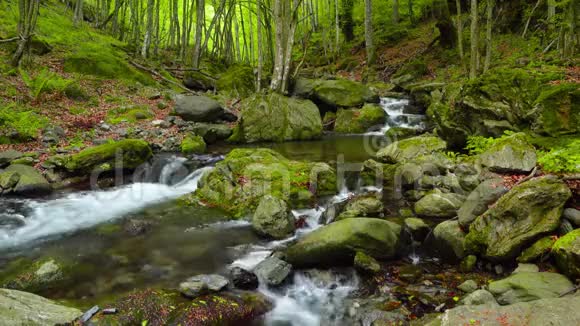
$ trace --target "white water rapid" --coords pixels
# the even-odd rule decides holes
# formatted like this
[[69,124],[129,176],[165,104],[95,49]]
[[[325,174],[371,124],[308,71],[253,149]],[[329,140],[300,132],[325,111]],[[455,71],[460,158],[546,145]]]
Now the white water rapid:
[[[29,213],[21,219],[22,225],[16,228],[0,228],[0,249],[8,249],[46,238],[58,235],[92,227],[102,223],[114,220],[153,204],[157,204],[174,199],[196,190],[200,179],[205,172],[211,169],[211,167],[206,167],[196,170],[180,182],[172,186],[162,183],[137,183],[105,191],[92,191],[76,193],[58,199],[47,201],[27,201],[25,204]],[[162,171],[160,181],[168,180],[175,169],[180,168],[181,164],[168,163]],[[183,162],[176,158],[175,162]]]
[[405,113],[405,109],[410,106],[410,101],[408,99],[386,98],[380,98],[380,105],[388,116],[386,124],[378,130],[368,132],[367,135],[378,135],[383,136],[390,128],[397,127],[416,129],[424,128],[424,124],[425,116],[420,114],[415,114]]

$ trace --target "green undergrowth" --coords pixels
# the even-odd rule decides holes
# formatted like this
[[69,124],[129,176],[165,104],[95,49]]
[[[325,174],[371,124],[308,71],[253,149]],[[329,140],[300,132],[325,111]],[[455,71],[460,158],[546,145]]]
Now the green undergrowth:
[[31,140],[36,138],[41,129],[47,126],[49,120],[45,117],[41,116],[28,107],[19,107],[13,104],[12,105],[0,106],[0,144],[8,144]]
[[133,123],[140,120],[148,120],[154,118],[154,114],[148,107],[144,105],[137,106],[123,107],[114,109],[108,112],[108,117],[107,121],[112,124],[117,124],[125,122]]

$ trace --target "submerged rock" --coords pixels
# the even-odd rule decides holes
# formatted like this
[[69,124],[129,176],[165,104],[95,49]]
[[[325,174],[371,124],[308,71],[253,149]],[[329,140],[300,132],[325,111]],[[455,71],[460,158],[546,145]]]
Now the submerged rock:
[[447,310],[435,320],[426,324],[426,326],[436,326],[479,325],[491,326],[514,325],[528,325],[535,326],[548,325],[561,326],[576,325],[580,324],[580,299],[577,296],[554,299],[546,299],[527,302],[522,302],[506,306],[491,306],[487,304],[481,305],[466,305]]
[[368,104],[363,106],[360,110],[354,109],[339,109],[336,115],[336,120],[334,126],[334,131],[338,133],[353,134],[359,134],[371,131],[371,129],[377,130],[377,127],[382,127],[385,123],[387,119],[387,115],[383,109],[380,106],[372,104]]
[[241,102],[242,111],[240,120],[229,140],[233,142],[245,142],[249,143],[258,142],[265,142],[269,141],[280,142],[292,140],[309,140],[319,138],[322,134],[322,120],[318,109],[315,104],[308,100],[303,100],[285,97],[276,93],[272,93],[267,95],[259,94],[254,95]]
[[188,297],[193,298],[206,294],[218,292],[224,289],[228,286],[229,282],[226,278],[221,275],[212,274],[208,275],[200,275],[192,277],[183,282],[179,286],[179,291],[184,295]]
[[282,200],[267,194],[261,199],[252,219],[252,228],[260,235],[276,239],[283,239],[292,235],[295,230],[295,221],[286,203]]
[[128,139],[89,148],[70,156],[65,164],[66,169],[72,172],[80,174],[85,173],[91,173],[95,169],[102,171],[110,171],[116,169],[134,169],[146,162],[152,157],[152,151],[149,145],[146,141],[134,139]]
[[357,251],[361,252],[378,259],[384,259],[393,258],[396,254],[401,229],[399,225],[385,220],[370,218],[348,218],[322,227],[300,239],[297,243],[289,247],[286,252],[288,261],[296,267],[319,266],[333,266],[341,264],[351,264]]
[[518,133],[498,141],[490,148],[478,156],[482,165],[487,167],[491,170],[497,172],[514,172],[516,173],[529,172],[536,166],[537,160],[537,156],[534,147],[527,142],[525,133]]
[[290,207],[306,207],[314,199],[320,196],[335,194],[337,190],[336,173],[330,166],[324,163],[315,163],[291,161],[271,149],[234,149],[210,171],[203,176],[195,193],[182,198],[182,202],[186,204],[194,204],[199,202],[221,208],[235,217],[239,217],[253,213],[264,195],[271,195],[287,202]]
[[553,177],[548,176],[530,180],[515,187],[500,199],[495,206],[476,219],[472,225],[466,239],[466,248],[473,253],[480,253],[487,258],[494,261],[505,261],[517,257],[525,247],[542,235],[556,230],[559,224],[565,202],[570,198],[571,193],[566,184]]
[[292,272],[292,266],[286,262],[278,258],[274,257],[270,257],[259,263],[255,268],[254,271],[260,280],[264,281],[267,285],[276,286],[280,285],[289,277]]
[[580,278],[580,229],[576,229],[562,237],[552,246],[552,253],[560,270],[573,279]]
[[556,273],[542,272],[520,272],[511,275],[504,279],[497,281],[491,282],[488,287],[489,291],[496,297],[498,302],[503,305],[513,304],[519,302],[524,302],[549,298],[558,298],[560,295],[573,288],[573,283],[568,280],[565,276]]
[[225,112],[220,103],[210,98],[204,96],[182,95],[176,95],[175,100],[174,115],[178,116],[187,121],[202,122],[213,122],[219,120],[224,113]]
[[18,290],[27,291],[38,293],[56,289],[72,278],[72,274],[74,270],[74,265],[59,259],[48,257],[32,262],[24,258],[11,262],[0,274],[0,287]]
[[231,279],[234,286],[239,289],[246,290],[255,290],[259,285],[259,281],[257,276],[252,272],[246,270],[239,267],[233,267],[230,272]]
[[81,311],[77,309],[64,306],[52,301],[34,294],[15,290],[0,289],[0,324],[6,326],[17,326],[21,325],[38,326],[61,324],[70,323],[76,318],[82,315]]
[[376,155],[377,159],[386,163],[397,163],[411,160],[417,158],[418,156],[430,154],[444,150],[447,146],[445,142],[439,138],[430,136],[421,136],[419,137],[414,137],[395,142],[378,151]]

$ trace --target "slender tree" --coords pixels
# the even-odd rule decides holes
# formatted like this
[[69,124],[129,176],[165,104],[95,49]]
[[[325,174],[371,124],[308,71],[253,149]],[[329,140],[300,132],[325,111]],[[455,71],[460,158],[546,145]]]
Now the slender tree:
[[487,72],[489,69],[491,64],[492,48],[492,40],[493,18],[494,0],[487,0],[487,4],[486,13],[487,11],[486,20],[486,56],[484,64],[484,72]]
[[18,32],[18,36],[19,38],[16,51],[14,53],[11,64],[15,67],[19,66],[25,51],[28,47],[31,39],[33,37],[37,22],[39,11],[39,0],[19,0],[18,5],[19,9]]
[[372,14],[372,0],[365,0],[365,41],[367,56],[367,65],[370,66],[374,64],[375,58],[375,52],[373,40]]
[[257,15],[257,40],[258,56],[257,79],[256,84],[256,88],[258,92],[261,90],[262,73],[263,67],[263,52],[262,43],[263,45],[262,38],[262,21],[261,17],[262,7],[262,0],[257,0],[256,17]]
[[393,0],[393,6],[392,19],[394,24],[398,24],[400,20],[399,7],[399,0]]
[[141,55],[144,59],[148,57],[151,44],[151,40],[153,36],[154,18],[155,0],[148,0],[147,7],[147,22],[145,34],[143,44],[141,51]]
[[477,72],[479,57],[479,39],[478,16],[478,5],[477,0],[471,0],[471,47],[470,70],[470,79],[475,79],[477,76]]
[[83,21],[84,15],[83,9],[84,1],[85,0],[76,0],[74,14],[73,18],[73,22],[75,26],[78,26],[79,23]]
[[201,50],[202,38],[202,32],[205,20],[205,0],[196,0],[196,11],[197,9],[196,18],[195,43],[194,47],[193,66],[195,68],[199,68],[200,61],[202,49]]
[[464,61],[464,57],[463,36],[463,24],[462,15],[461,0],[456,0],[457,16],[457,28],[458,44],[458,48],[461,62],[463,63]]

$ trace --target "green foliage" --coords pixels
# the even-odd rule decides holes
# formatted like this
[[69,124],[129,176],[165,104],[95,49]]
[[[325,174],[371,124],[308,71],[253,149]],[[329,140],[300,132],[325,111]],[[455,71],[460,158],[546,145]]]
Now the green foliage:
[[206,148],[206,144],[203,139],[202,137],[195,135],[190,135],[183,139],[183,140],[181,144],[181,152],[185,154],[201,154],[205,152]]
[[139,120],[145,120],[153,118],[154,114],[147,106],[143,105],[139,106],[122,107],[109,111],[108,116],[108,122],[114,124],[118,124],[124,122],[135,122]]
[[[0,108],[0,143],[8,143],[16,141],[27,141],[36,138],[40,129],[44,128],[48,123],[48,119],[39,115],[33,111],[27,108],[17,108],[13,106],[9,106]],[[16,133],[16,135],[10,135],[10,133]]]
[[54,91],[59,92],[64,92],[74,81],[63,78],[56,74],[50,71],[46,68],[43,68],[40,72],[33,77],[24,70],[20,70],[20,72],[22,79],[27,86],[29,90],[29,94],[34,100],[39,99],[40,95],[45,93],[49,93]]
[[564,146],[554,148],[548,152],[544,151],[540,151],[538,161],[544,171],[558,173],[576,173],[580,172],[580,139],[577,139]]
[[503,136],[498,138],[478,136],[469,136],[467,140],[467,144],[465,148],[468,151],[469,155],[477,155],[483,153],[499,141],[508,137],[515,133],[512,131],[505,131]]

